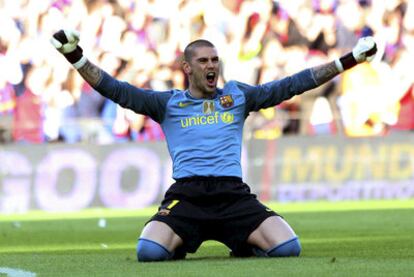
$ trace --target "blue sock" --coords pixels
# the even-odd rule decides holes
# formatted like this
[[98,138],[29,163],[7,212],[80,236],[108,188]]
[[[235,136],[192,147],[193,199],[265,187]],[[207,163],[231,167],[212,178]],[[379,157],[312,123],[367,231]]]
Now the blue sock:
[[161,261],[168,260],[171,256],[171,254],[165,247],[158,243],[154,241],[146,239],[141,238],[138,240],[137,249],[137,257],[138,261],[143,262],[157,261]]
[[295,237],[278,245],[274,247],[267,251],[266,252],[267,256],[272,257],[282,257],[299,256],[299,255],[301,251],[301,246],[298,237]]

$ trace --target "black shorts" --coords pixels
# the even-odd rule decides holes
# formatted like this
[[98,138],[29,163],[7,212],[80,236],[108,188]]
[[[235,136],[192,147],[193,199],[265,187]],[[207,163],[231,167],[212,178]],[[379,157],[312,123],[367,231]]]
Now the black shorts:
[[267,217],[279,215],[266,207],[257,200],[255,195],[250,192],[250,188],[239,178],[233,177],[191,177],[177,180],[167,191],[157,213],[149,221],[160,221],[165,223],[172,228],[175,233],[182,238],[184,243],[180,250],[186,252],[193,253],[197,250],[203,241],[210,240],[215,240],[221,242],[231,249],[236,256],[249,256],[251,253],[251,245],[247,245],[247,238]]

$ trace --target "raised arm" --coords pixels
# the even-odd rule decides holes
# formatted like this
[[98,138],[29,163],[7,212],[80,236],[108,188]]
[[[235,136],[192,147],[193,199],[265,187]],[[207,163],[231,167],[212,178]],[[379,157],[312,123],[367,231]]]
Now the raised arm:
[[325,83],[329,81],[341,73],[338,69],[335,63],[336,62],[331,62],[329,63],[328,63],[311,68],[310,68],[317,86]]
[[102,95],[110,99],[121,106],[132,110],[137,113],[147,115],[156,121],[161,123],[164,117],[167,103],[172,93],[160,92],[138,88],[127,83],[119,81],[112,77],[103,70],[89,61],[83,54],[82,48],[78,45],[79,39],[79,32],[72,30],[61,30],[53,35],[51,42],[58,51],[62,53],[67,60],[74,66],[84,79],[88,83],[97,91]]
[[103,74],[103,70],[89,61],[83,54],[82,48],[78,45],[79,41],[79,32],[72,30],[61,30],[54,34],[51,40],[51,42],[58,51],[62,53],[65,57],[78,71],[88,84],[89,83],[92,87],[96,87],[101,79]]
[[246,114],[251,111],[255,111],[277,105],[284,101],[302,93],[317,87],[329,81],[342,72],[355,66],[360,63],[372,60],[377,50],[375,40],[371,37],[365,37],[360,39],[351,52],[329,63],[307,69],[288,77],[257,86],[251,86],[241,83],[236,84],[244,92],[247,104]]
[[98,83],[102,78],[103,72],[99,67],[87,60],[83,66],[78,69],[78,71],[83,78],[88,83],[93,87],[96,87]]
[[353,67],[358,64],[367,61],[371,61],[374,57],[377,51],[376,43],[372,37],[362,37],[358,42],[351,52],[338,59],[333,62],[311,68],[312,73],[314,77],[316,84],[319,85],[323,84],[336,76],[346,70]]

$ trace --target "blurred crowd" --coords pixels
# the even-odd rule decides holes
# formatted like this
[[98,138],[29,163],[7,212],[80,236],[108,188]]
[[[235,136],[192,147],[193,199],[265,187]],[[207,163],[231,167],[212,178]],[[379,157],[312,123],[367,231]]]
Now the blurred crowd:
[[248,118],[245,133],[247,138],[272,139],[288,134],[317,135],[377,136],[403,130],[414,130],[414,79],[411,67],[414,62],[414,0],[233,0],[0,0],[0,142],[21,142],[34,143],[64,141],[68,143],[83,142],[109,143],[127,141],[163,140],[164,136],[158,124],[146,117],[124,109],[101,96],[89,86],[63,57],[51,45],[49,41],[54,32],[64,28],[77,29],[81,35],[80,44],[86,56],[116,78],[140,87],[164,91],[172,88],[185,89],[187,81],[181,69],[181,58],[184,47],[194,39],[203,38],[210,40],[217,46],[221,58],[223,73],[220,80],[220,85],[231,79],[253,84],[259,84],[288,76],[308,67],[328,62],[350,51],[361,36],[371,35],[375,37],[379,50],[373,62],[365,63],[346,72],[323,86],[271,108],[256,113]]

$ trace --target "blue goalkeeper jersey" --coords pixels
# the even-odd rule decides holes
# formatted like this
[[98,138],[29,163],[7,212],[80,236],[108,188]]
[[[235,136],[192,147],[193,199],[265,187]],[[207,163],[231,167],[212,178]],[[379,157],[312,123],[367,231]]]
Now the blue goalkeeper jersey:
[[95,89],[103,95],[124,107],[132,110],[137,113],[149,116],[160,124],[165,134],[169,151],[173,164],[173,179],[196,176],[232,176],[242,178],[241,163],[241,153],[243,126],[246,119],[250,112],[277,105],[283,101],[317,86],[311,70],[307,69],[289,77],[267,83],[262,85],[254,86],[235,81],[228,81],[222,89],[218,88],[215,97],[211,99],[199,99],[192,97],[188,90],[153,91],[135,87],[125,82],[119,81],[104,73]]

